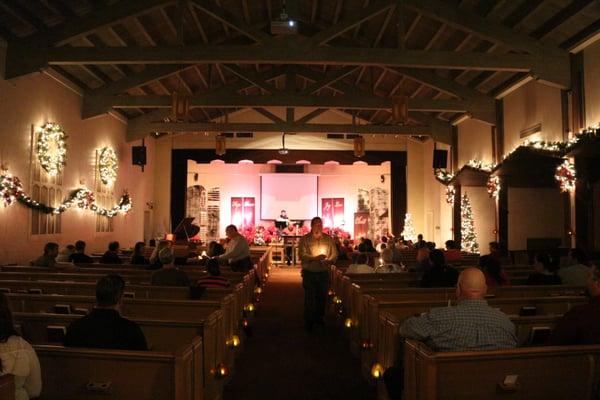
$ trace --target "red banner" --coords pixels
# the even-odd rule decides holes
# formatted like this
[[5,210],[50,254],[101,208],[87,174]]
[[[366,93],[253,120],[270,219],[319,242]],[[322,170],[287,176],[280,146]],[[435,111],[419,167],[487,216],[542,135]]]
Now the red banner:
[[342,227],[345,223],[344,216],[344,198],[322,198],[322,204],[321,217],[323,221],[323,227],[328,228],[338,228]]
[[250,227],[255,227],[255,197],[231,197],[231,223],[239,228]]
[[355,240],[361,237],[366,237],[368,233],[369,229],[369,220],[370,212],[355,212],[354,215],[354,236]]

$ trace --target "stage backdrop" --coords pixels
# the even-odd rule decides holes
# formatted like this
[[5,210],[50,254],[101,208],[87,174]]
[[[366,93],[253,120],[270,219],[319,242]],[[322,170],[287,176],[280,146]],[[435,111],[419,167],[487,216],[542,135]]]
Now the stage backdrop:
[[[173,150],[172,163],[172,218],[174,223],[190,213],[197,219],[206,238],[223,237],[225,226],[233,222],[232,198],[254,198],[254,225],[271,226],[274,220],[261,220],[258,212],[261,206],[260,174],[274,174],[276,166],[265,162],[278,156],[275,151],[243,150],[228,150],[224,158],[227,162],[217,159],[213,150]],[[376,226],[371,226],[369,236],[399,230],[406,207],[406,152],[370,152],[357,163],[351,152],[322,151],[304,151],[293,156],[314,162],[304,166],[304,174],[317,176],[317,193],[318,215],[323,216],[320,208],[323,199],[343,199],[343,205],[338,201],[332,224],[353,234],[354,228],[354,212],[358,211],[359,205],[366,202],[370,217],[377,221]],[[201,206],[203,199],[193,200],[190,196],[201,196],[206,193],[206,212]],[[251,158],[264,161],[259,163],[239,161]],[[323,163],[333,159],[339,160],[341,164]],[[284,163],[292,164],[296,161],[284,159]],[[252,223],[245,218],[246,223]]]

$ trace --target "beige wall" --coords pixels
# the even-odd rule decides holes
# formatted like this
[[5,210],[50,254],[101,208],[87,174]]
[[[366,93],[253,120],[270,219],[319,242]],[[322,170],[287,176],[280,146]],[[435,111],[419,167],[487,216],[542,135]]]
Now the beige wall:
[[469,119],[458,125],[458,168],[462,167],[470,160],[478,160],[490,164],[493,162],[491,126],[480,121],[472,119]]
[[600,41],[597,42],[584,50],[584,81],[585,103],[586,127],[593,125],[600,124]]
[[563,234],[564,214],[562,196],[558,188],[508,188],[508,205],[509,211],[508,222],[509,226],[508,245],[509,250],[526,250],[527,238],[562,238]]
[[[133,210],[126,216],[117,216],[114,220],[114,233],[95,233],[95,215],[90,211],[71,209],[62,214],[62,233],[55,235],[29,235],[30,210],[18,204],[0,210],[0,258],[4,262],[26,262],[38,256],[45,242],[56,241],[62,246],[80,239],[88,242],[89,251],[103,251],[110,240],[118,240],[126,247],[143,238],[143,214],[146,202],[152,199],[151,177],[153,172],[142,173],[139,168],[131,166],[131,144],[125,143],[125,124],[108,115],[85,121],[80,120],[81,96],[44,74],[36,73],[9,81],[0,80],[0,160],[8,165],[10,172],[21,179],[26,193],[31,193],[30,171],[31,133],[32,125],[38,126],[46,122],[56,122],[62,125],[68,136],[67,164],[64,171],[63,190],[67,193],[79,187],[80,180],[84,180],[87,187],[94,189],[95,150],[104,146],[111,146],[116,150],[120,161],[117,181],[115,185],[115,204],[124,189],[128,189],[133,201]],[[152,147],[148,156],[152,157]]]
[[[563,141],[560,89],[534,82],[530,82],[504,98],[504,150],[506,154],[522,143],[525,139],[534,140]],[[523,139],[520,138],[520,132],[537,124],[542,123],[542,132]]]

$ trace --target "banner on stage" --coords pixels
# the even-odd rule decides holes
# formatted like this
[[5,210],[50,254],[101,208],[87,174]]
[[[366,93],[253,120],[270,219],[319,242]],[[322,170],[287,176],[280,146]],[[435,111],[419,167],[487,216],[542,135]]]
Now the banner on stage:
[[240,228],[253,227],[255,226],[255,197],[231,197],[231,218],[232,224]]
[[329,228],[338,228],[342,227],[345,223],[344,218],[344,198],[322,198],[322,204],[321,217],[323,221],[323,226]]

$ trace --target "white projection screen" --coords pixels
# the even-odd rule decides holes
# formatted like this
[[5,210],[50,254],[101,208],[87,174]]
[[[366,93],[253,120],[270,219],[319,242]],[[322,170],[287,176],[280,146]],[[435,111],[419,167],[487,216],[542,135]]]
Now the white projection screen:
[[273,174],[261,174],[261,219],[266,220],[273,220],[279,217],[281,210],[286,210],[289,220],[309,220],[318,215],[318,176],[313,174],[285,173],[275,173]]

